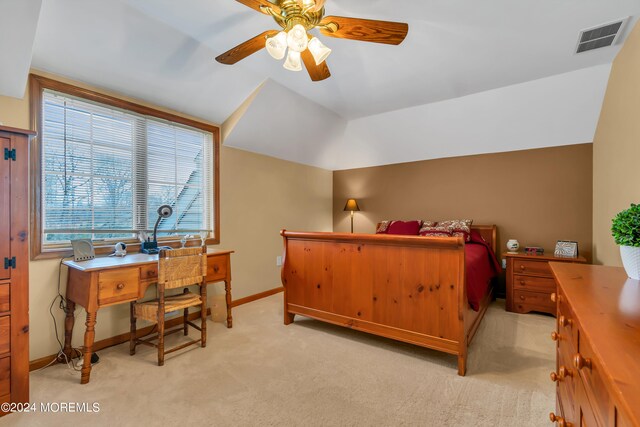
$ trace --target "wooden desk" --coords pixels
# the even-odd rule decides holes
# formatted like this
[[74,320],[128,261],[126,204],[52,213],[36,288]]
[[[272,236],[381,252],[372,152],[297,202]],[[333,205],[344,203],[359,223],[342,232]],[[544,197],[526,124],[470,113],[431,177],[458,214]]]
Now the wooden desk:
[[[132,254],[124,257],[101,257],[88,261],[77,262],[69,260],[63,262],[69,269],[66,294],[68,308],[65,324],[65,339],[64,352],[70,357],[72,352],[71,341],[75,319],[74,314],[76,303],[86,309],[86,328],[84,338],[84,360],[81,372],[81,384],[89,383],[91,368],[91,355],[94,342],[97,311],[103,307],[134,301],[143,298],[148,286],[157,282],[158,255]],[[231,299],[231,276],[230,255],[234,251],[217,251],[209,249],[207,254],[208,258],[207,283],[224,281],[225,286],[227,313],[227,327],[232,328]]]

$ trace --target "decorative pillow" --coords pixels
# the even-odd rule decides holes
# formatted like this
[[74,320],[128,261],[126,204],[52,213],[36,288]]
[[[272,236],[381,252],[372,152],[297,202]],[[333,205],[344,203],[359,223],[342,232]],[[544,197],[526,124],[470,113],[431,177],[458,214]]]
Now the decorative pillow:
[[387,229],[386,234],[403,235],[412,235],[417,236],[421,226],[422,221],[418,220],[412,221],[391,221]]
[[386,221],[382,221],[377,225],[376,234],[387,234],[387,231],[389,226],[392,221],[384,220]]
[[471,227],[473,220],[464,219],[462,220],[454,220],[442,221],[438,222],[438,227],[448,227],[453,237],[457,237],[459,236],[464,238],[464,241],[468,242],[470,241]]
[[423,225],[420,230],[419,234],[422,236],[435,237],[451,237],[452,235],[450,229],[447,227],[443,227],[438,225],[430,226],[425,226]]

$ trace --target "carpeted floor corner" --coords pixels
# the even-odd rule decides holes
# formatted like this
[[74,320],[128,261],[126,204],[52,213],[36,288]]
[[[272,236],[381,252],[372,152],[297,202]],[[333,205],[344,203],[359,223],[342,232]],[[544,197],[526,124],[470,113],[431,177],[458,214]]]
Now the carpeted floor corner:
[[[61,364],[31,374],[31,399],[39,410],[34,413],[13,414],[0,418],[0,426],[44,426],[81,425],[104,426],[191,426],[403,426],[543,426],[548,424],[548,413],[555,408],[554,385],[548,378],[555,365],[554,343],[548,338],[555,325],[552,317],[506,313],[502,301],[492,303],[470,348],[467,377],[457,376],[457,358],[426,349],[298,317],[293,325],[282,325],[282,293],[234,309],[234,327],[228,330],[222,324],[209,322],[207,349],[192,348],[168,356],[164,367],[156,367],[154,350],[143,346],[135,356],[129,356],[127,344],[100,351],[101,361],[93,369],[90,384],[79,385],[79,374]],[[99,413],[40,413],[40,403],[99,403]],[[172,335],[169,345],[182,338]]]

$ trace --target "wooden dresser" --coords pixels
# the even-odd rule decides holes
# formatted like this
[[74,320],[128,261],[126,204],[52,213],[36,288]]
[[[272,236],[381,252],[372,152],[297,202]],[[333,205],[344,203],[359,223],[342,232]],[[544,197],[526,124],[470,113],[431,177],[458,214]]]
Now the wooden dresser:
[[573,264],[550,263],[558,284],[558,293],[553,295],[557,308],[557,331],[552,333],[551,338],[557,342],[557,370],[551,374],[551,380],[556,382],[557,410],[550,414],[551,421],[565,427],[574,426],[617,426],[621,427],[640,426],[640,282],[628,279],[623,268]]
[[506,309],[511,312],[526,313],[533,311],[546,313],[555,315],[557,309],[550,299],[551,294],[556,292],[556,283],[548,262],[583,263],[587,262],[584,257],[572,258],[565,258],[552,256],[504,253],[507,261],[506,292]]
[[28,289],[29,251],[28,190],[29,140],[34,132],[0,126],[0,403],[10,402],[19,403],[29,401],[29,335]]

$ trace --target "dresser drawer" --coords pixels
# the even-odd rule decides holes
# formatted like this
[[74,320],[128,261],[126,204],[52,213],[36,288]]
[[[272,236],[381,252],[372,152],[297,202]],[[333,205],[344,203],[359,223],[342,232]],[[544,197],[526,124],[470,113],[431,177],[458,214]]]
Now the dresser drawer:
[[1,317],[0,318],[0,355],[10,352],[10,316],[6,315]]
[[128,269],[117,269],[99,273],[98,284],[98,301],[101,306],[116,303],[133,300],[138,297],[139,287],[139,268],[130,268]]
[[225,279],[227,275],[227,264],[228,256],[209,256],[207,262],[207,281],[218,280]]
[[587,396],[591,404],[593,412],[595,416],[601,425],[610,425],[609,420],[613,419],[614,411],[614,406],[604,381],[604,375],[602,368],[593,351],[588,341],[582,336],[580,336],[578,353],[574,357],[574,368],[579,372],[582,379]]
[[8,283],[2,283],[4,284],[0,284],[0,313],[2,312],[6,312],[10,310],[10,284]]
[[559,292],[557,294],[558,318],[557,322],[558,326],[558,332],[561,339],[564,339],[570,342],[572,347],[572,355],[578,350],[578,329],[573,312],[568,305],[565,297]]
[[537,311],[554,314],[555,310],[555,304],[550,300],[550,296],[546,293],[530,292],[522,290],[514,290],[514,298],[513,296],[514,311],[521,313],[526,313],[532,311]]
[[11,366],[10,361],[10,357],[0,358],[0,396],[9,395],[11,390],[10,387],[10,377],[11,372],[10,368]]
[[551,277],[553,277],[551,270],[547,261],[524,260],[520,259],[514,259],[513,264],[513,270],[514,274],[537,275]]
[[575,383],[577,375],[575,369],[572,364],[571,356],[563,351],[559,348],[557,352],[557,365],[555,373],[557,377],[556,381],[557,387],[557,396],[562,405],[562,412],[564,419],[571,422],[577,418],[572,404],[575,400],[575,391],[576,393]]
[[551,293],[556,292],[556,284],[555,279],[551,278],[532,276],[528,276],[515,274],[513,278],[513,285],[514,289],[526,290],[531,291],[547,293],[550,295]]
[[143,280],[157,280],[158,274],[158,266],[155,264],[151,265],[146,265],[141,267],[140,270],[140,279]]

